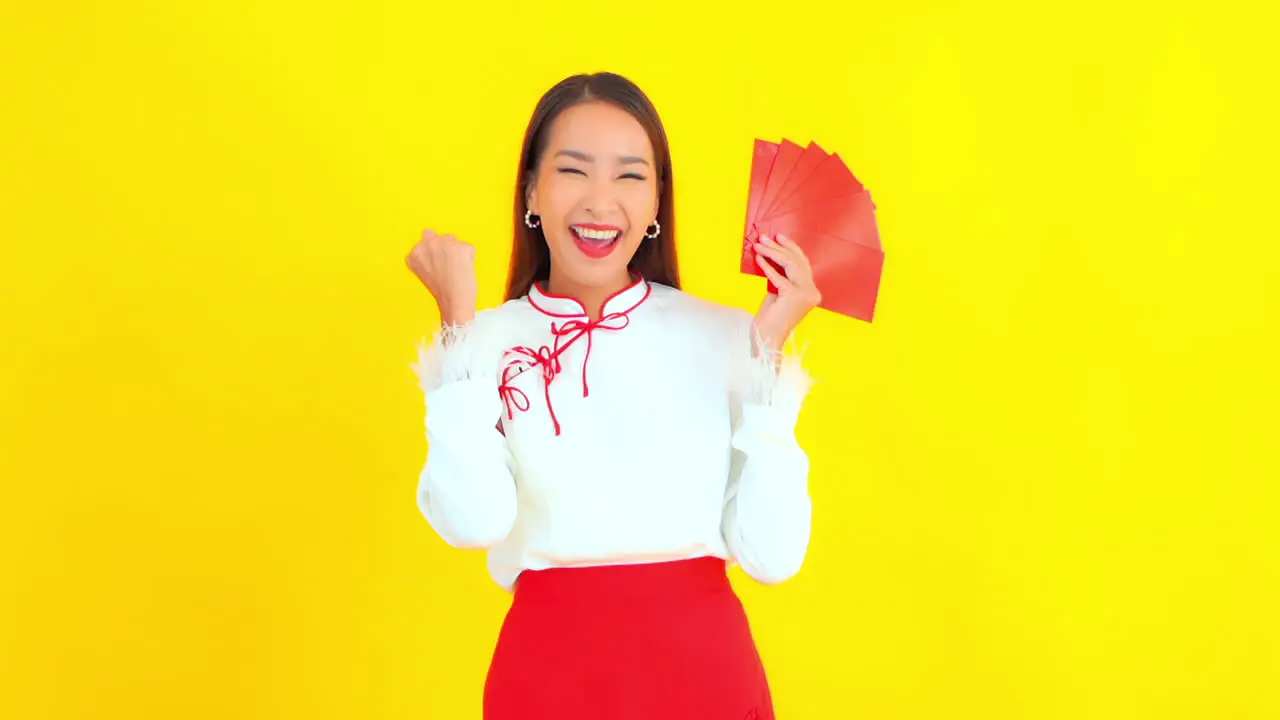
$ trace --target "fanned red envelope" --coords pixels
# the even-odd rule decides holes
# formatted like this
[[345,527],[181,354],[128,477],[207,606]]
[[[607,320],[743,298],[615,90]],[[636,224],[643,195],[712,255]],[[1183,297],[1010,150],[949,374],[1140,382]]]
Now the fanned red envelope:
[[[754,144],[740,271],[764,278],[764,272],[757,264],[753,244],[761,235],[785,236],[798,244],[810,261],[817,287],[822,296],[822,308],[871,323],[873,319],[884,258],[870,195],[837,154],[829,154],[812,142],[806,148],[785,139],[778,143],[757,139]],[[777,292],[770,281],[768,292]]]

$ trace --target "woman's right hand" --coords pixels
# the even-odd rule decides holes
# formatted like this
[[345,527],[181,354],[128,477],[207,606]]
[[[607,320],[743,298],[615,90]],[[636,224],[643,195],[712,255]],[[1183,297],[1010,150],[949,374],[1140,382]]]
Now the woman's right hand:
[[413,247],[406,258],[406,263],[410,269],[428,289],[438,305],[443,323],[447,325],[465,325],[474,318],[476,311],[478,288],[474,264],[476,248],[450,235],[441,235],[429,230],[425,230],[420,241]]

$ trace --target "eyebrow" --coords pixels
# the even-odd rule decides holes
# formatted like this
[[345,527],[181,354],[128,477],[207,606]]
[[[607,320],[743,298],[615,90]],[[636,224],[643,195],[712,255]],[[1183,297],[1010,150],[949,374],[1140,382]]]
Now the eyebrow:
[[[556,152],[556,156],[564,156],[584,162],[594,162],[594,157],[587,153],[576,150],[567,149]],[[635,156],[619,156],[618,160],[622,164],[642,164],[648,166],[649,164],[647,160],[641,157]]]

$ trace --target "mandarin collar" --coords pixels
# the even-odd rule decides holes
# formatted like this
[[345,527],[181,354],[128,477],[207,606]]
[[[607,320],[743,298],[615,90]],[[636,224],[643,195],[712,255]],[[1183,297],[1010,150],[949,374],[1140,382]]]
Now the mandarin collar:
[[[577,299],[572,297],[552,294],[547,292],[536,281],[530,288],[527,298],[530,304],[542,313],[553,317],[572,318],[584,317],[588,315],[587,308]],[[632,283],[607,298],[601,309],[601,316],[619,314],[624,315],[632,311],[649,297],[651,289],[649,284],[643,277],[639,277]]]

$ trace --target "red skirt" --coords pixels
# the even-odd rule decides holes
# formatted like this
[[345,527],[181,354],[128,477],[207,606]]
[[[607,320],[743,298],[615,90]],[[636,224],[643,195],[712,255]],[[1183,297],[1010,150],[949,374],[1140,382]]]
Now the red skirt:
[[599,720],[772,720],[774,716],[767,680],[741,603],[730,585],[724,560],[710,557],[663,563],[524,571],[519,578],[511,607],[504,622],[484,687],[485,720]]

